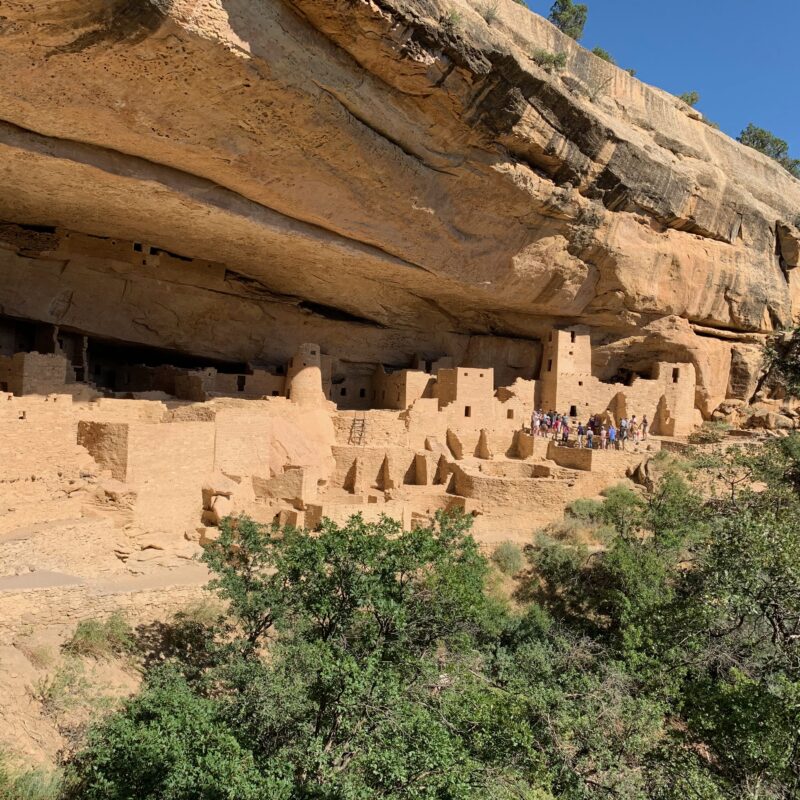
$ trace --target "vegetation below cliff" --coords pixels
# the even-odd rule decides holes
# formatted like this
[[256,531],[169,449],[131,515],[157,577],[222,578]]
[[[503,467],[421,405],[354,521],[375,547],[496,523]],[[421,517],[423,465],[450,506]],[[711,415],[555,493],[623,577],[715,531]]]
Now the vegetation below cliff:
[[393,521],[369,526],[356,517],[343,529],[328,523],[319,535],[264,529],[246,519],[232,520],[203,557],[216,575],[212,589],[229,604],[229,616],[170,628],[138,694],[91,732],[86,748],[67,764],[60,794],[68,798],[487,798],[788,798],[798,796],[800,712],[800,545],[800,438],[795,435],[754,453],[740,449],[698,457],[691,463],[660,456],[651,491],[611,490],[601,504],[585,500],[570,510],[571,518],[610,543],[593,554],[574,537],[541,537],[518,576],[514,604],[498,599],[490,567],[468,533],[468,520],[442,517],[434,528],[405,532]]

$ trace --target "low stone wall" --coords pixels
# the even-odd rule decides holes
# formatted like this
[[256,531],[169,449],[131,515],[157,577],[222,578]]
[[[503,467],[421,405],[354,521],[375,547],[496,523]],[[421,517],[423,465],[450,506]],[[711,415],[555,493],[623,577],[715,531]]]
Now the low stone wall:
[[550,441],[547,451],[547,458],[555,462],[557,465],[571,469],[575,469],[587,471],[591,471],[592,467],[594,451],[592,450],[560,445],[553,441]]
[[172,587],[166,586],[150,590],[138,590],[127,592],[99,593],[86,586],[65,587],[31,590],[20,592],[0,592],[0,644],[11,644],[25,626],[33,630],[60,625],[75,627],[82,620],[107,617],[116,612],[121,612],[139,623],[166,618],[178,608],[208,595],[201,586],[176,586]]
[[495,477],[456,465],[453,468],[455,483],[455,493],[480,502],[485,513],[492,513],[496,510],[503,512],[515,509],[524,511],[534,506],[542,506],[563,508],[569,488],[569,481],[549,478]]

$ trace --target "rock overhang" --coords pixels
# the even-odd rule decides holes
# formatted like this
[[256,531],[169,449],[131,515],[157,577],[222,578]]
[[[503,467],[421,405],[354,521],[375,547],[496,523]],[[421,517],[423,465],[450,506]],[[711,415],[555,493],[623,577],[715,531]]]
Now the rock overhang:
[[[799,236],[791,210],[800,206],[800,184],[776,165],[715,131],[678,100],[599,60],[511,0],[502,0],[491,26],[478,14],[480,3],[430,0],[274,0],[256,7],[238,0],[139,2],[12,5],[4,37],[0,143],[7,189],[0,201],[0,216],[13,223],[42,224],[155,245],[176,253],[217,263],[255,283],[267,310],[254,323],[270,334],[270,303],[333,309],[385,330],[539,336],[556,321],[581,321],[618,335],[673,314],[712,329],[765,332],[790,322],[797,293],[791,254]],[[536,48],[564,52],[568,63],[563,73],[547,73],[530,56]],[[69,284],[68,269],[55,283]],[[14,314],[12,297],[3,306]]]

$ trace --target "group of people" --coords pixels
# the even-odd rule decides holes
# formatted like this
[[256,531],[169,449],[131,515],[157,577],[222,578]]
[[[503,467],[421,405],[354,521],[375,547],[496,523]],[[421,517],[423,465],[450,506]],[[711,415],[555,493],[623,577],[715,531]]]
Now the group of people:
[[626,450],[629,443],[636,445],[647,439],[649,428],[647,416],[638,421],[636,415],[621,418],[618,428],[612,418],[607,425],[599,415],[592,415],[586,423],[580,422],[575,423],[565,414],[559,414],[554,411],[544,412],[540,409],[533,412],[531,420],[531,432],[533,436],[550,437],[555,441],[568,444],[574,431],[578,448],[609,450],[607,449]]

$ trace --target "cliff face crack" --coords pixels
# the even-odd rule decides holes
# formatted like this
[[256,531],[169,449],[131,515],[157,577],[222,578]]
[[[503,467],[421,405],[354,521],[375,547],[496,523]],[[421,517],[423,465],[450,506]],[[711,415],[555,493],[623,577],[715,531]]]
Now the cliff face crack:
[[432,164],[423,158],[398,139],[392,136],[386,131],[378,127],[375,123],[371,122],[362,114],[356,111],[352,103],[348,103],[346,99],[332,89],[314,81],[319,89],[332,99],[352,118],[376,135],[400,150],[426,169],[439,173],[452,176],[456,174],[452,171]]
[[308,301],[302,301],[297,305],[300,310],[308,312],[326,319],[335,321],[346,322],[378,328],[385,328],[386,326],[372,319],[360,316],[339,308]]

